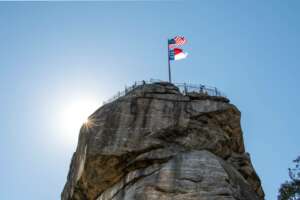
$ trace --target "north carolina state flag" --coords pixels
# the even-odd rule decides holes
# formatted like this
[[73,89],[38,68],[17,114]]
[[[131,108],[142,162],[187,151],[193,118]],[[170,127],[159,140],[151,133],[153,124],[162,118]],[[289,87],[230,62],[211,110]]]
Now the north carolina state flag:
[[185,59],[187,57],[188,53],[184,52],[183,51],[183,50],[179,48],[175,48],[170,50],[169,51],[169,60],[178,60]]

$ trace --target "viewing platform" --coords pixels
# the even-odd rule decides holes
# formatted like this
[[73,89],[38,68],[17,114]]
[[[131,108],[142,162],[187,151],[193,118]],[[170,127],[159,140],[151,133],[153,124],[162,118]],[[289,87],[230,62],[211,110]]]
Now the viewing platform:
[[124,91],[120,91],[115,95],[106,101],[103,102],[103,105],[114,101],[123,96],[131,94],[134,91],[144,86],[154,84],[164,85],[175,86],[182,95],[187,96],[192,99],[211,99],[220,101],[229,102],[229,100],[226,96],[225,94],[220,91],[215,87],[199,84],[177,83],[170,83],[168,82],[155,79],[151,79],[148,81],[138,81],[128,87],[126,85]]

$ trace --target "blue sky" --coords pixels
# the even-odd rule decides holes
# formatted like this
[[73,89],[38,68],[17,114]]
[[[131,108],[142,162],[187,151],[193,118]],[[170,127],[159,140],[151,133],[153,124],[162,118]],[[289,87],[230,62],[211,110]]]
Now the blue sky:
[[287,179],[287,169],[300,152],[299,145],[300,137],[299,130],[300,96],[299,92],[300,76],[299,62],[300,42],[300,2],[295,0],[285,1],[256,1],[194,0],[196,1],[140,2],[99,2],[77,3],[0,2],[0,107],[1,133],[0,148],[1,168],[0,199],[9,199],[48,200],[59,199],[67,174],[72,154],[76,147],[79,125],[71,122],[72,127],[66,127],[65,110],[76,102],[93,102],[93,110],[118,91],[137,80],[154,78],[167,80],[167,55],[166,46],[167,38],[177,35],[183,35],[189,40],[184,49],[189,52],[189,58],[172,64],[174,82],[200,83],[215,86],[225,93],[242,112],[242,124],[246,149],[250,154],[255,168],[262,181],[267,200],[276,199],[278,186]]

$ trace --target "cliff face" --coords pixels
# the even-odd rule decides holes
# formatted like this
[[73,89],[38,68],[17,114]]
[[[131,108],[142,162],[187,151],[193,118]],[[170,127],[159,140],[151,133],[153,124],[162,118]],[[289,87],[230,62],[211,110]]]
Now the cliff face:
[[182,95],[174,85],[166,83],[157,83],[155,84],[148,84],[139,87],[125,96],[103,106],[90,116],[89,123],[81,128],[77,150],[73,156],[67,182],[62,193],[62,200],[213,200],[259,200],[264,199],[264,195],[259,178],[252,167],[249,155],[245,152],[240,121],[240,111],[225,98],[208,96],[194,93],[189,95]]

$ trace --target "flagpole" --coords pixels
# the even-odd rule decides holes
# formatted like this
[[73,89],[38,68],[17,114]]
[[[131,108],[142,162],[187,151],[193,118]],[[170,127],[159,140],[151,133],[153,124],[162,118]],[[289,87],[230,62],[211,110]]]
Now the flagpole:
[[172,82],[171,79],[171,73],[170,60],[170,54],[169,41],[168,42],[168,68],[169,80],[170,84]]

